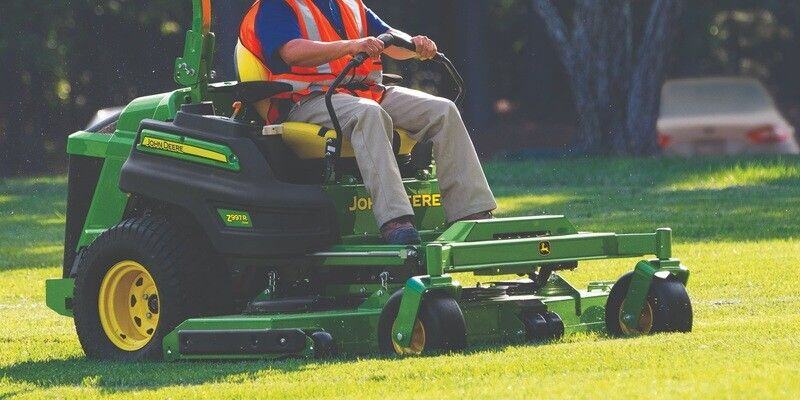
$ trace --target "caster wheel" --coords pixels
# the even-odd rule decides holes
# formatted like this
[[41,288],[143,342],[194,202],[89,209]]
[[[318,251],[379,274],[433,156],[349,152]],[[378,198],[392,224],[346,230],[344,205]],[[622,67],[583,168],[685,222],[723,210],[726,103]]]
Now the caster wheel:
[[329,358],[336,355],[336,348],[334,340],[332,336],[327,332],[315,332],[311,334],[311,338],[314,343],[314,357],[317,359]]
[[610,292],[606,307],[606,323],[609,334],[616,336],[631,336],[644,335],[665,332],[690,332],[692,328],[693,314],[691,301],[684,285],[676,280],[655,278],[653,280],[642,312],[635,327],[629,327],[622,323],[622,307],[634,272],[630,272],[619,279]]
[[527,316],[524,320],[526,328],[528,340],[535,342],[540,342],[560,339],[564,333],[564,326],[563,322],[558,314],[551,312],[546,312],[542,314],[535,314]]
[[547,321],[549,331],[551,340],[557,340],[563,337],[565,331],[565,327],[563,321],[559,315],[553,312],[548,312],[543,315]]
[[536,342],[545,341],[549,335],[549,330],[548,323],[544,316],[540,314],[534,314],[524,318],[524,324],[526,328],[527,337],[529,341]]
[[417,355],[429,353],[435,351],[457,351],[466,348],[466,324],[461,310],[457,302],[447,294],[436,292],[426,294],[423,299],[413,331],[411,344],[407,347],[400,346],[392,337],[393,325],[399,311],[402,295],[402,289],[392,295],[385,306],[380,318],[378,330],[380,351],[385,354],[404,355]]

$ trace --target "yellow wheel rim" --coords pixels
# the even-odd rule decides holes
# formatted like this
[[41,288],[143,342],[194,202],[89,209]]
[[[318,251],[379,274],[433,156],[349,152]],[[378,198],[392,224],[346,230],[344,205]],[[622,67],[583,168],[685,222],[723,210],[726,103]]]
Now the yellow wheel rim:
[[100,321],[104,331],[111,342],[120,349],[133,352],[141,349],[149,343],[156,331],[158,326],[160,309],[160,300],[155,281],[144,266],[134,261],[127,260],[116,264],[107,272],[101,284],[98,300],[98,305]]
[[619,315],[619,322],[622,333],[627,336],[646,335],[652,331],[654,319],[654,314],[653,309],[649,301],[647,300],[638,321],[638,325],[636,329],[632,329],[623,323],[623,315],[624,301],[620,308]]
[[412,338],[409,347],[403,347],[397,343],[394,339],[392,341],[393,347],[397,355],[419,355],[424,351],[426,340],[426,334],[424,326],[421,321],[417,318],[412,333]]

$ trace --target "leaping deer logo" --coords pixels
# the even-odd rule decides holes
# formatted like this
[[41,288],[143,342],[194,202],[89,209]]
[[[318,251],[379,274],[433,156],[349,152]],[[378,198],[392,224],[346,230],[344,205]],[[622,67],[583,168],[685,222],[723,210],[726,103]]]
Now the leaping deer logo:
[[546,256],[550,254],[551,252],[551,246],[550,242],[546,241],[545,242],[541,242],[539,245],[539,252],[541,255]]

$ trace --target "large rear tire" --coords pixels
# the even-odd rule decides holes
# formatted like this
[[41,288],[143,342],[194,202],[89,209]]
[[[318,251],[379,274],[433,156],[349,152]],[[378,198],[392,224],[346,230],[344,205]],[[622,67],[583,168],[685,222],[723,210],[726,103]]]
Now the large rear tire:
[[207,279],[213,266],[207,246],[200,242],[197,233],[159,216],[146,216],[126,220],[102,234],[85,250],[77,269],[73,306],[76,328],[80,342],[87,356],[92,359],[130,361],[156,360],[162,358],[162,341],[165,336],[186,319],[200,315],[210,307],[208,293],[213,293],[208,286],[217,282]]
[[688,332],[692,331],[693,315],[691,301],[684,285],[680,282],[671,278],[663,279],[655,277],[652,282],[645,305],[636,328],[631,329],[622,324],[621,312],[633,275],[632,271],[619,279],[612,288],[606,306],[606,322],[608,333],[614,336],[632,336],[652,334],[664,332]]
[[430,353],[436,351],[456,351],[463,350],[466,346],[466,326],[463,314],[457,302],[448,294],[441,292],[434,292],[426,294],[423,299],[414,328],[411,345],[405,349],[392,339],[392,328],[399,312],[402,295],[402,289],[392,295],[385,306],[380,318],[378,330],[380,351],[387,355],[417,355]]

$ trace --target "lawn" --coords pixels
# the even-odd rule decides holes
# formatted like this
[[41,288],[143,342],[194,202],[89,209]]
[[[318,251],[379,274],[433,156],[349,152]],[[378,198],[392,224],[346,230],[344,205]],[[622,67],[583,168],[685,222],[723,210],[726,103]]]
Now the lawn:
[[[800,158],[767,158],[718,160],[615,160],[496,162],[487,164],[487,173],[499,199],[502,216],[557,213],[569,215],[579,229],[646,233],[663,226],[672,226],[675,238],[674,254],[693,270],[689,285],[695,312],[694,332],[617,340],[598,334],[571,336],[549,345],[471,349],[461,354],[402,359],[339,359],[325,362],[293,360],[279,362],[143,364],[132,365],[84,361],[71,321],[48,310],[44,304],[44,279],[60,275],[65,201],[65,178],[43,178],[0,181],[0,370],[0,397],[115,398],[389,398],[606,398],[800,398],[800,234]],[[633,267],[633,261],[587,263],[566,277],[581,285],[593,279],[614,279]]]

